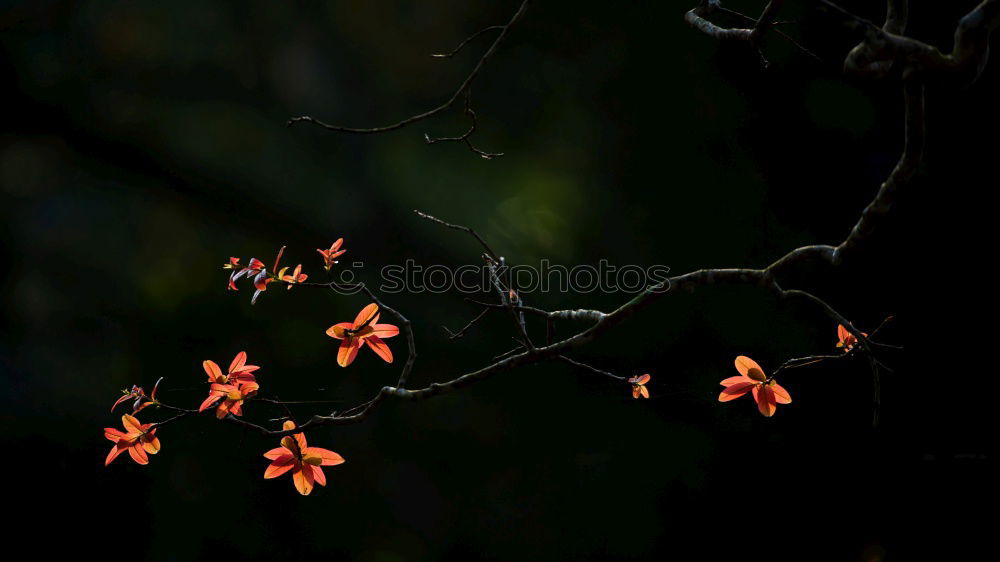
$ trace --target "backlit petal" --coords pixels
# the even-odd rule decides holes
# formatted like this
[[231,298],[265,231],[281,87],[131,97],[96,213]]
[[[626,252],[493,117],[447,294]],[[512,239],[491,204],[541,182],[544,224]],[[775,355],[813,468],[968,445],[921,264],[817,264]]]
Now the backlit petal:
[[773,381],[769,384],[769,388],[773,393],[777,404],[790,404],[792,400],[789,393],[780,385]]
[[648,390],[647,387],[643,386],[639,386],[640,392],[641,393],[643,397],[648,399],[650,395]]
[[399,329],[397,326],[389,324],[376,324],[372,326],[373,330],[372,333],[377,336],[384,339],[398,335]]
[[134,461],[139,464],[144,465],[148,464],[148,457],[145,452],[141,446],[136,445],[128,448],[130,454]]
[[338,350],[338,364],[342,367],[347,367],[353,362],[357,355],[360,345],[360,341],[355,338],[345,338],[342,342]]
[[203,363],[203,367],[208,376],[209,381],[214,383],[219,382],[222,376],[221,370],[215,362],[211,360],[204,360]]
[[843,343],[853,336],[851,336],[849,331],[842,325],[838,324],[837,330],[839,342]]
[[115,444],[106,458],[105,466],[109,465],[113,460],[125,450],[125,447],[120,447]]
[[245,351],[240,351],[235,357],[231,363],[228,372],[231,373],[242,369],[246,362],[247,356]]
[[126,434],[119,430],[112,428],[105,428],[105,437],[111,441],[116,442],[124,438]]
[[295,459],[290,454],[274,460],[266,469],[264,475],[264,479],[270,479],[281,475],[296,467]]
[[354,328],[369,324],[376,324],[378,317],[378,305],[375,303],[370,303],[361,310],[356,317],[354,324]]
[[755,382],[748,377],[742,375],[738,375],[724,379],[719,383],[723,386],[730,386],[737,383],[746,382]]
[[750,382],[739,382],[725,388],[720,394],[718,400],[721,402],[727,402],[742,396],[757,386],[756,383]]
[[324,472],[320,466],[315,466],[307,465],[309,470],[311,470],[315,483],[325,487],[326,484],[326,478]]
[[311,466],[307,465],[298,465],[298,469],[293,472],[293,484],[300,494],[305,495],[309,495],[313,488],[314,479]]
[[122,415],[122,423],[126,430],[130,433],[143,433],[142,424],[136,418],[128,414]]
[[767,417],[771,417],[775,413],[776,407],[775,396],[767,386],[758,385],[753,387],[753,396],[757,403],[760,413]]
[[385,361],[388,363],[393,363],[393,355],[388,345],[377,336],[372,335],[367,337],[363,340],[371,349]]
[[346,330],[353,329],[354,324],[349,322],[345,322],[343,323],[339,323],[332,326],[326,331],[326,334],[331,337],[338,339],[344,339]]
[[341,464],[345,462],[345,459],[337,453],[323,448],[315,447],[308,447],[303,449],[303,453],[314,456],[318,456],[322,458],[321,466],[331,466]]
[[758,381],[762,381],[766,380],[763,369],[753,360],[745,356],[738,356],[735,361],[736,369],[743,375]]

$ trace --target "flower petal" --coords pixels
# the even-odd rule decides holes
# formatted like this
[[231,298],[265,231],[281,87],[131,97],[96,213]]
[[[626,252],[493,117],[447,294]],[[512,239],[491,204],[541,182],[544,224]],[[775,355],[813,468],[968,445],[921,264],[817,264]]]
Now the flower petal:
[[399,335],[399,329],[397,326],[389,324],[375,324],[371,327],[373,328],[372,333],[377,336],[384,339]]
[[789,393],[783,387],[772,380],[769,385],[769,389],[774,393],[776,404],[790,404],[792,400]]
[[775,413],[776,407],[775,396],[768,386],[761,385],[753,386],[753,395],[757,403],[760,413],[767,417],[771,417]]
[[388,363],[393,363],[393,355],[388,345],[377,336],[373,335],[369,335],[363,340],[371,349],[385,361]]
[[755,382],[748,377],[742,375],[738,375],[724,379],[719,383],[723,386],[730,386],[737,383],[744,382]]
[[269,459],[273,461],[285,455],[290,455],[289,451],[283,447],[278,447],[268,451],[263,454],[264,457]]
[[326,334],[331,337],[338,339],[344,339],[346,334],[345,331],[353,329],[354,324],[349,322],[345,322],[336,324],[327,329]]
[[738,382],[727,387],[721,392],[718,398],[719,402],[728,402],[744,395],[752,389],[750,388],[756,388],[756,383],[750,382]]
[[219,382],[223,375],[220,368],[214,361],[210,360],[204,360],[203,363],[203,368],[207,374],[210,382],[215,383]]
[[310,465],[299,465],[293,473],[293,484],[300,494],[305,495],[309,495],[313,488],[314,478]]
[[315,483],[325,487],[326,484],[326,478],[324,472],[320,466],[306,465],[311,472],[313,476]]
[[358,339],[350,337],[343,340],[338,350],[338,364],[342,367],[347,367],[355,360],[360,346],[360,342]]
[[649,374],[644,374],[638,377],[637,377],[635,382],[638,384],[643,385],[647,383],[648,383],[651,378]]
[[148,457],[142,447],[137,444],[128,448],[130,454],[133,460],[140,465],[144,465],[148,464]]
[[136,418],[128,414],[124,414],[122,417],[122,423],[126,430],[130,433],[143,433],[142,424]]
[[376,303],[371,303],[364,307],[358,314],[353,324],[355,328],[369,324],[375,324],[377,321],[379,308]]
[[296,463],[294,457],[290,454],[286,454],[286,455],[273,460],[266,469],[263,477],[266,479],[270,479],[282,475],[296,467]]
[[106,459],[105,466],[107,466],[119,455],[124,452],[127,447],[120,447],[116,444],[111,450]]
[[158,437],[147,435],[142,441],[142,446],[145,451],[150,454],[154,454],[158,453],[161,447],[160,441]]
[[228,373],[232,373],[241,370],[244,366],[246,362],[247,356],[245,351],[240,351],[234,358],[229,367]]
[[648,399],[650,397],[649,392],[646,386],[640,384],[639,388],[640,392],[643,397]]
[[116,442],[124,438],[125,438],[125,433],[121,431],[114,428],[105,428],[105,437],[110,440]]
[[303,449],[303,454],[321,457],[322,459],[321,466],[332,466],[341,464],[345,462],[345,459],[337,453],[323,448],[315,447],[308,447]]
[[838,336],[839,341],[843,344],[847,342],[849,338],[853,338],[848,330],[842,325],[838,324],[837,330]]
[[738,356],[735,361],[736,369],[743,375],[755,380],[762,382],[766,379],[762,367],[753,360],[745,356]]

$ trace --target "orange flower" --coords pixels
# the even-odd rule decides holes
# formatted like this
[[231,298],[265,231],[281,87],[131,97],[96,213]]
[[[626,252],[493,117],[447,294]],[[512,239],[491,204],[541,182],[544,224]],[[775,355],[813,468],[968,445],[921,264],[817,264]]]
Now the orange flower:
[[159,403],[156,398],[158,387],[163,378],[162,376],[155,384],[151,396],[146,396],[142,387],[133,385],[131,390],[123,390],[123,396],[118,399],[113,405],[111,409],[112,413],[119,404],[130,399],[135,399],[133,406],[133,413],[137,413],[143,409],[150,405],[158,405]]
[[648,399],[649,397],[649,392],[645,385],[651,378],[649,374],[644,374],[637,377],[632,377],[627,381],[632,384],[632,392],[633,398],[637,399],[641,396]]
[[220,367],[212,360],[207,360],[203,361],[203,368],[208,376],[208,382],[213,383],[225,384],[232,383],[255,382],[255,378],[252,373],[260,368],[255,365],[246,365],[247,356],[245,351],[241,351],[235,356],[228,369],[228,373],[224,375],[221,371]]
[[[332,466],[341,464],[346,461],[337,453],[321,448],[307,446],[307,440],[302,432],[283,437],[280,442],[282,446],[266,452],[263,456],[271,461],[264,474],[265,479],[275,478],[289,471],[293,471],[293,484],[300,494],[308,496],[314,487],[314,483],[325,486],[326,478],[321,466]],[[284,422],[283,429],[290,430],[296,427],[293,421],[289,420]]]
[[764,416],[770,417],[776,412],[776,404],[791,404],[791,398],[787,391],[772,379],[768,379],[763,370],[754,360],[744,356],[738,356],[735,361],[735,365],[740,375],[721,380],[721,385],[726,387],[719,396],[719,402],[728,402],[746,394],[751,391],[760,411]]
[[379,306],[375,303],[371,303],[361,310],[353,323],[349,322],[340,323],[330,327],[326,332],[328,336],[342,340],[338,353],[338,364],[343,367],[350,365],[354,360],[362,344],[366,344],[378,355],[389,364],[393,362],[393,354],[383,339],[398,335],[399,331],[398,327],[388,324],[379,324]]
[[156,454],[161,448],[160,441],[155,435],[156,430],[152,424],[142,424],[133,416],[126,414],[121,417],[125,432],[112,428],[105,428],[105,437],[116,443],[106,458],[105,466],[109,465],[118,455],[127,450],[134,461],[141,465],[149,464],[147,454]]
[[290,290],[295,283],[301,283],[307,280],[308,276],[301,273],[302,264],[298,264],[294,270],[292,275],[287,275],[286,272],[288,268],[286,267],[281,269],[278,274],[278,279],[289,284],[287,288]]
[[330,271],[333,265],[337,263],[336,258],[344,254],[347,250],[339,250],[343,242],[343,238],[338,238],[331,246],[328,250],[316,249],[323,256],[324,262],[324,268],[328,271]]
[[230,413],[236,416],[242,416],[242,404],[259,390],[259,385],[255,382],[243,382],[239,384],[227,384],[213,383],[210,388],[210,393],[200,406],[198,411],[201,412],[218,402],[215,415],[220,420]]
[[[838,324],[838,336],[839,340],[835,346],[843,349],[845,353],[850,352],[858,342],[856,337],[852,334],[842,325]],[[862,336],[868,337],[867,333],[862,332]]]

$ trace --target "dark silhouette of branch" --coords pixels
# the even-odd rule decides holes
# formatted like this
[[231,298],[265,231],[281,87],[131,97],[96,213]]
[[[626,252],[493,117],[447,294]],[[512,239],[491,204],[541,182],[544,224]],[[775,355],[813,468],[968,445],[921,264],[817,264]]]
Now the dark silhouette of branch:
[[484,307],[480,313],[461,329],[457,332],[453,332],[446,327],[442,326],[449,335],[449,340],[459,339],[463,337],[471,327],[472,327],[484,316],[490,311],[490,307]]
[[[933,47],[898,34],[905,30],[906,6],[903,0],[889,0],[886,24],[880,28],[824,0],[817,2],[850,30],[861,34],[863,42],[846,56],[856,61],[844,68],[867,68],[872,76],[886,76],[885,66],[900,62],[904,66],[902,86],[905,106],[904,148],[899,161],[843,241],[836,245],[808,245],[793,249],[763,268],[724,268],[702,269],[670,278],[639,293],[609,313],[587,310],[548,311],[524,305],[516,296],[504,297],[503,284],[495,274],[491,279],[501,294],[499,304],[471,301],[484,310],[459,333],[463,333],[489,310],[502,307],[511,313],[519,330],[519,347],[498,357],[484,367],[417,389],[406,389],[405,383],[416,356],[411,325],[400,313],[386,306],[365,286],[356,284],[381,307],[401,320],[408,339],[409,357],[396,386],[384,386],[373,398],[352,408],[327,415],[316,415],[294,430],[272,430],[229,415],[226,420],[256,429],[268,436],[286,435],[320,426],[352,424],[365,420],[387,397],[417,401],[457,390],[515,368],[557,359],[584,370],[621,380],[625,379],[569,358],[567,354],[597,340],[664,296],[680,291],[693,291],[701,287],[722,284],[748,285],[762,288],[780,298],[793,298],[808,302],[833,321],[841,325],[858,340],[855,349],[840,355],[814,355],[790,359],[778,367],[771,375],[820,362],[860,355],[867,357],[873,373],[873,421],[877,424],[879,413],[879,369],[887,369],[876,356],[876,350],[896,348],[871,339],[822,298],[810,292],[781,286],[780,281],[784,271],[816,259],[835,266],[861,246],[890,211],[898,192],[913,181],[922,160],[924,140],[924,82],[932,75],[956,76],[972,68],[977,77],[987,56],[989,33],[1000,25],[1000,0],[985,0],[958,22],[954,50],[945,55]],[[755,45],[770,26],[782,2],[769,2],[752,29],[724,29],[705,19],[718,5],[717,1],[703,0],[684,17],[697,29],[720,40],[745,40]],[[419,217],[472,236],[485,250],[484,257],[491,266],[503,265],[503,260],[473,228],[447,222],[415,210]],[[546,320],[546,345],[535,347],[527,336],[523,319],[525,313]],[[560,340],[555,337],[554,323],[559,320],[588,320],[590,325]],[[346,287],[331,283],[302,283],[339,290]],[[515,22],[525,8],[524,3],[507,26]],[[508,31],[505,26],[487,56]],[[449,104],[465,90],[464,84]]]
[[433,144],[441,142],[462,142],[473,152],[487,160],[503,156],[503,153],[492,153],[481,150],[474,146],[470,139],[471,135],[475,133],[477,128],[477,119],[475,111],[471,107],[471,90],[466,90],[465,99],[464,113],[470,117],[471,121],[470,127],[463,135],[456,137],[432,137],[425,133],[425,140],[427,144]]
[[[338,132],[360,134],[375,134],[393,131],[440,114],[454,106],[462,96],[467,96],[474,81],[486,63],[494,54],[499,46],[507,36],[510,29],[522,16],[528,7],[528,0],[523,0],[514,14],[506,24],[499,26],[492,26],[481,31],[464,41],[450,54],[446,58],[457,52],[471,40],[491,29],[499,29],[500,33],[480,58],[474,68],[448,100],[440,105],[422,113],[410,116],[399,121],[388,125],[369,128],[356,128],[330,124],[310,116],[304,116],[294,117],[288,120],[287,125],[291,126],[297,123],[308,123],[319,126],[325,129]],[[467,107],[466,113],[473,117],[473,125],[470,131],[457,139],[464,141],[469,148],[487,160],[503,153],[488,153],[477,150],[468,140],[468,136],[475,130],[475,114]],[[433,143],[428,137],[428,143]]]
[[502,25],[495,25],[484,28],[468,37],[464,40],[453,50],[447,53],[441,54],[432,54],[431,57],[438,58],[451,58],[463,49],[470,42],[490,31],[502,30],[506,27]]

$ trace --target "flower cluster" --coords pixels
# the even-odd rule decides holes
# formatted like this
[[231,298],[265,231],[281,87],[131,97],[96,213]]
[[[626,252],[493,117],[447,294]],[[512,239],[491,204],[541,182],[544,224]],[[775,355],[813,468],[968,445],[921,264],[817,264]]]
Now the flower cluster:
[[253,373],[260,368],[255,365],[246,365],[246,353],[241,351],[233,359],[226,374],[222,373],[220,367],[213,361],[209,360],[203,361],[203,367],[208,376],[208,380],[211,384],[209,396],[203,401],[199,408],[199,413],[216,404],[216,418],[221,419],[230,413],[236,416],[241,416],[243,403],[255,394],[260,388]]
[[[308,446],[305,434],[300,432],[284,437],[280,440],[281,447],[275,448],[268,451],[263,456],[272,461],[263,474],[265,479],[270,479],[292,471],[293,484],[298,492],[303,495],[310,495],[315,483],[325,487],[326,479],[322,467],[342,464],[346,461],[337,453],[321,448]],[[291,430],[296,428],[295,422],[288,420],[283,423],[283,430]]]
[[631,377],[628,381],[632,386],[632,394],[633,398],[637,399],[641,397],[648,399],[650,395],[648,390],[645,385],[647,384],[652,377],[648,374],[644,374],[637,377]]
[[341,340],[337,359],[339,366],[346,367],[354,361],[360,348],[365,344],[369,347],[380,357],[388,363],[392,363],[393,357],[391,350],[383,339],[398,335],[399,329],[395,325],[378,323],[379,317],[379,306],[375,303],[371,303],[360,311],[353,322],[345,322],[336,324],[327,329],[326,334],[335,339]]
[[290,275],[287,267],[279,269],[280,261],[285,248],[283,246],[279,251],[275,260],[274,266],[271,271],[276,273],[269,273],[263,263],[258,258],[251,258],[247,266],[240,266],[240,258],[230,257],[229,262],[223,265],[223,269],[232,270],[228,283],[228,290],[238,290],[235,282],[244,277],[252,280],[255,292],[251,299],[251,304],[255,304],[257,299],[261,293],[267,290],[267,286],[274,281],[285,282],[290,290],[294,284],[303,283],[308,279],[308,275],[302,273],[302,265],[298,264]]
[[776,404],[790,404],[791,400],[790,394],[772,378],[768,378],[761,367],[754,360],[744,356],[738,356],[735,361],[735,366],[740,375],[724,379],[721,383],[725,388],[719,396],[719,401],[724,402],[735,400],[751,391],[760,411],[765,417],[772,417],[776,410]]
[[140,465],[148,464],[148,454],[156,454],[161,449],[160,440],[155,436],[156,431],[155,424],[142,424],[138,419],[126,413],[122,418],[122,422],[125,432],[114,428],[105,428],[105,437],[115,444],[105,460],[105,467],[109,464],[123,452],[128,451],[133,460]]

